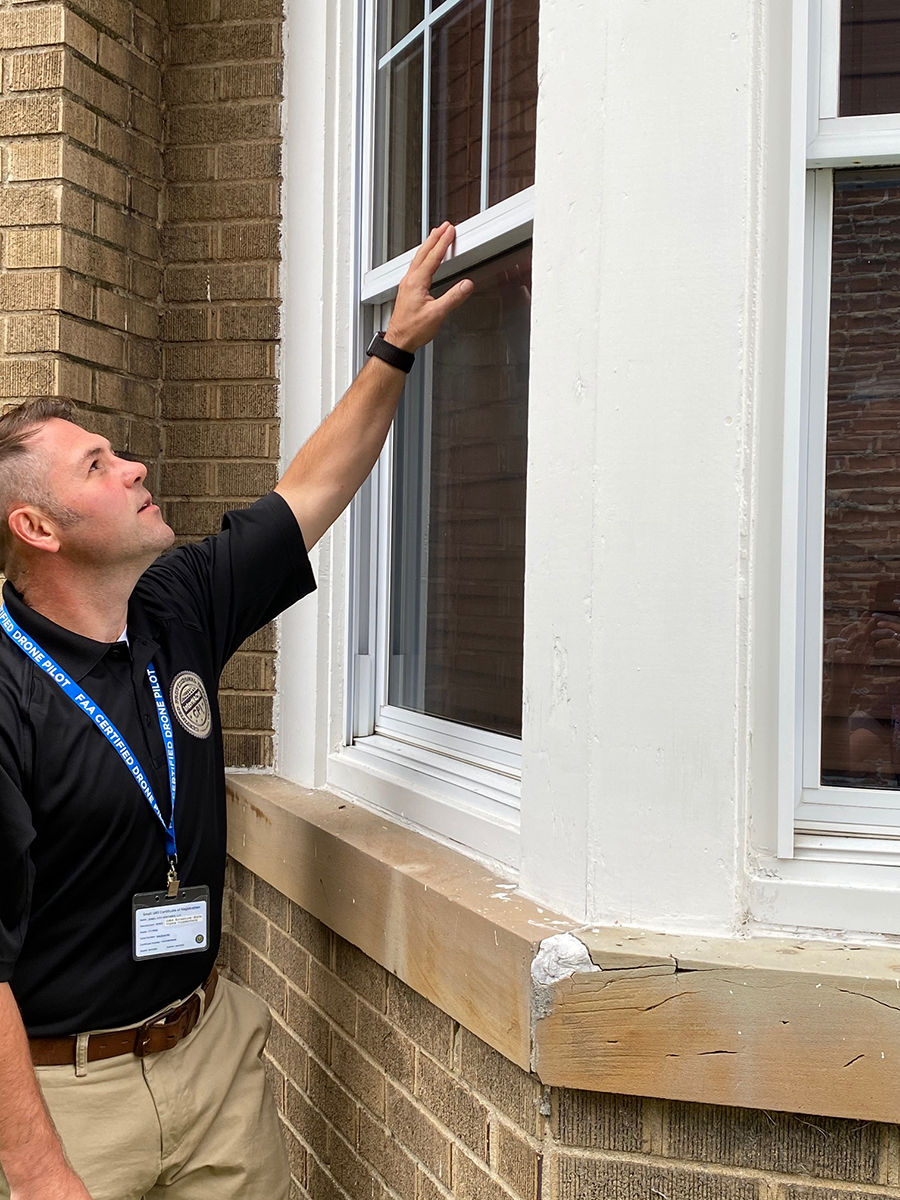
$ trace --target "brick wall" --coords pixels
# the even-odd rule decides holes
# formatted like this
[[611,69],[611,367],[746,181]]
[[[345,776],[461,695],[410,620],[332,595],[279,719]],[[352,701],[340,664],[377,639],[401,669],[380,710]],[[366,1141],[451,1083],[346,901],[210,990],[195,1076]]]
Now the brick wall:
[[545,1088],[537,1080],[506,1060],[397,979],[257,877],[232,862],[223,966],[268,1001],[275,1019],[266,1057],[290,1153],[296,1196],[317,1200],[693,1200],[866,1200],[900,1196],[900,1129],[895,1126]]
[[[225,511],[249,503],[275,486],[279,448],[277,413],[276,355],[279,333],[278,273],[280,196],[281,0],[169,0],[170,42],[164,89],[167,116],[165,221],[163,231],[164,281],[162,414],[164,434],[162,493],[165,515],[180,539],[192,539],[216,530]],[[227,762],[233,766],[264,766],[272,764],[274,669],[274,636],[270,629],[250,641],[226,669],[220,698]]]
[[10,401],[51,395],[73,400],[116,445],[155,463],[159,452],[159,373],[157,331],[160,279],[159,205],[162,182],[162,119],[160,104],[163,33],[159,0],[84,0],[78,5],[0,3],[0,53],[3,59],[0,101],[0,228],[2,232],[0,396]]

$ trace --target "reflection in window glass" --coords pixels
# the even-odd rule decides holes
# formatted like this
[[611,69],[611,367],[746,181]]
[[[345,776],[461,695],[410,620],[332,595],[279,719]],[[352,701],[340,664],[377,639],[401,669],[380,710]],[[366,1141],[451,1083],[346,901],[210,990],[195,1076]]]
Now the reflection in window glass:
[[446,220],[458,223],[480,212],[480,195],[485,17],[485,0],[470,0],[454,10],[432,30],[432,64],[430,126],[430,224],[434,226]]
[[491,84],[491,128],[489,204],[493,205],[534,184],[537,86],[539,0],[495,0]]
[[824,681],[821,778],[824,784],[892,789],[900,786],[900,170],[889,170],[835,173],[827,451],[824,588]]
[[517,737],[521,736],[527,408],[532,248],[526,246],[492,260],[468,274],[476,283],[476,293],[449,317],[429,353],[423,350],[408,384],[395,426],[394,504],[392,539],[389,701],[393,705]]
[[425,11],[425,0],[382,0],[378,7],[378,40],[379,54],[383,54],[398,42],[424,19]]
[[895,0],[842,0],[840,88],[840,116],[848,116],[900,112],[900,4]]
[[419,40],[379,70],[376,109],[377,132],[374,219],[374,264],[378,265],[417,245],[422,239],[422,159],[423,43]]

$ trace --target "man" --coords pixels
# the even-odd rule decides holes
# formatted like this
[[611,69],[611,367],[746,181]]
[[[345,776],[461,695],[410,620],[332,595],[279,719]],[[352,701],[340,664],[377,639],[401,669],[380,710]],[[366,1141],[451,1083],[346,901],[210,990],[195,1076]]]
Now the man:
[[342,512],[380,455],[414,351],[433,338],[446,315],[473,290],[466,280],[437,300],[428,291],[455,234],[447,223],[429,235],[402,282],[387,334],[342,401],[298,454],[272,495],[226,518],[220,535],[161,557],[174,538],[144,486],[147,468],[116,456],[107,441],[73,423],[63,406],[40,402],[0,418],[0,566],[8,576],[0,618],[0,1160],[12,1200],[137,1200],[142,1197],[288,1200],[290,1175],[260,1057],[269,1025],[263,1002],[214,975],[224,871],[224,772],[215,687],[225,662],[247,636],[315,586],[306,554]]

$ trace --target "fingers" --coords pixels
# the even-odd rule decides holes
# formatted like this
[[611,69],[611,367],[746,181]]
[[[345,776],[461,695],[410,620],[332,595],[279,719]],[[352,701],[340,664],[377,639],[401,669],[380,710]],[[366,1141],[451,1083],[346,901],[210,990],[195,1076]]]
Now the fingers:
[[450,223],[445,221],[441,226],[432,229],[425,241],[420,245],[410,265],[410,270],[417,268],[422,265],[427,257],[445,233]]
[[452,311],[463,303],[474,290],[474,283],[467,279],[459,282],[441,297],[433,301],[434,309],[441,321]]

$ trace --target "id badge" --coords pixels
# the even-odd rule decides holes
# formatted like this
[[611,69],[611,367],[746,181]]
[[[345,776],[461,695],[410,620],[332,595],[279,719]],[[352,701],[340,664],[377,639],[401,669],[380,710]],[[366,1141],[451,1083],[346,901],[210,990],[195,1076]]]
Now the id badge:
[[208,916],[209,912],[209,888],[205,886],[179,889],[176,896],[169,898],[165,889],[148,893],[138,894],[133,897],[133,956],[136,961],[207,951],[209,944]]

